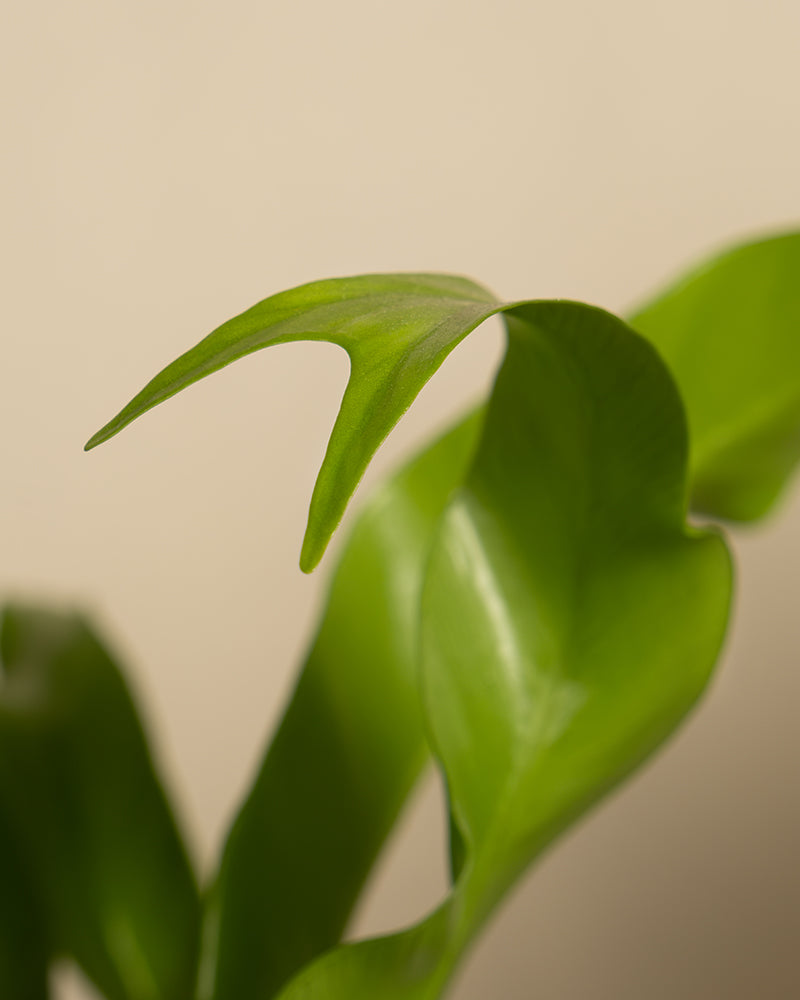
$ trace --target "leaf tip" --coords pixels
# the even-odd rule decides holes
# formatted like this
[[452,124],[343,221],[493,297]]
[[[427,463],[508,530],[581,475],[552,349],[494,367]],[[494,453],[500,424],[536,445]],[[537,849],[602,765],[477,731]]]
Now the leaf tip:
[[311,538],[308,529],[303,540],[299,562],[300,570],[306,574],[311,574],[316,568],[321,560],[327,546],[327,539]]
[[120,428],[115,420],[105,425],[88,439],[83,450],[87,452],[92,450],[99,445],[103,443],[116,434]]

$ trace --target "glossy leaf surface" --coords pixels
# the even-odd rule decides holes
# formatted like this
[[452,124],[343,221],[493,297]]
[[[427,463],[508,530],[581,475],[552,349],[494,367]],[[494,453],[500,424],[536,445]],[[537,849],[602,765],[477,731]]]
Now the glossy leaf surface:
[[212,929],[203,963],[210,969],[201,986],[201,997],[274,996],[289,978],[318,954],[338,943],[366,877],[428,754],[421,718],[417,679],[418,612],[424,567],[436,523],[453,489],[462,481],[481,420],[476,414],[429,448],[377,492],[355,524],[333,578],[327,608],[297,688],[251,792],[231,832],[208,912]]
[[344,348],[351,359],[351,373],[312,496],[308,524],[301,555],[301,567],[308,572],[317,564],[373,454],[450,351],[497,307],[488,291],[463,278],[439,275],[377,275],[316,282],[275,295],[228,321],[158,374],[121,412],[86,443],[87,450],[108,439],[141,414],[191,384],[234,361],[264,347],[300,340],[327,340]]
[[134,706],[113,661],[80,617],[9,605],[3,612],[0,636],[4,684],[0,688],[0,801],[34,875],[55,950],[72,955],[109,1000],[183,1000],[192,994],[195,975],[199,909],[196,885],[164,795],[156,778]]
[[731,564],[720,536],[689,531],[685,524],[687,442],[681,403],[668,374],[652,349],[613,316],[572,303],[540,303],[513,310],[509,351],[492,396],[481,443],[463,488],[449,504],[434,544],[422,602],[422,664],[427,720],[448,780],[452,811],[466,851],[451,898],[424,922],[404,933],[335,950],[302,972],[282,995],[283,1000],[431,999],[439,995],[462,951],[513,880],[547,844],[646,757],[673,731],[702,692],[715,662],[727,620]]
[[679,386],[688,412],[691,446],[692,507],[716,517],[747,521],[761,517],[769,510],[800,458],[800,234],[794,233],[742,246],[704,264],[637,314],[630,322],[658,348]]

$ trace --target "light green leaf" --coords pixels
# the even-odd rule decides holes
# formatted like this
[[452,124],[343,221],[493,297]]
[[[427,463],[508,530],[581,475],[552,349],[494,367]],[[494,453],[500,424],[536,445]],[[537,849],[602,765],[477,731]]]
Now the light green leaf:
[[672,731],[701,693],[716,659],[726,624],[730,594],[730,561],[718,534],[694,532],[685,526],[686,436],[680,399],[656,353],[612,315],[572,303],[541,303],[514,310],[509,317],[510,347],[494,391],[479,449],[463,490],[449,505],[432,553],[423,602],[423,672],[427,715],[447,776],[455,819],[466,844],[473,884],[482,870],[482,907],[505,889],[523,866],[582,811],[629,772]]
[[339,942],[355,902],[379,850],[428,755],[420,709],[417,678],[418,613],[424,566],[436,523],[453,489],[461,482],[479,429],[478,413],[430,447],[376,493],[355,524],[333,578],[327,608],[295,692],[253,788],[228,838],[217,883],[210,898],[207,924],[210,929],[199,996],[220,999],[236,996],[271,997],[306,963]]
[[564,829],[648,756],[677,726],[701,694],[715,663],[728,617],[732,568],[720,536],[691,530],[685,524],[687,439],[680,399],[656,353],[619,320],[596,309],[571,303],[537,303],[511,311],[509,351],[492,395],[481,442],[463,488],[449,504],[434,543],[422,600],[422,664],[427,718],[448,783],[452,811],[466,853],[452,895],[438,911],[405,933],[336,949],[306,968],[281,995],[281,1000],[432,1000],[440,994],[463,950],[515,878]]
[[157,375],[114,419],[88,441],[87,450],[106,440],[147,410],[207,375],[248,354],[265,347],[300,340],[326,340],[343,347],[350,357],[351,374],[312,496],[308,524],[301,555],[301,567],[308,572],[316,566],[373,454],[451,350],[497,307],[489,292],[464,278],[436,275],[376,275],[316,282],[270,297],[221,326]]
[[[451,505],[433,555],[424,613],[436,635],[464,632],[464,660],[485,663],[465,674],[484,679],[486,690],[461,689],[462,673],[448,665],[456,654],[426,642],[426,676],[432,691],[431,716],[445,694],[460,711],[431,722],[453,787],[453,870],[458,876],[455,894],[433,917],[403,935],[329,953],[289,986],[286,996],[436,996],[465,943],[517,873],[559,830],[635,766],[676,724],[701,689],[723,629],[729,584],[725,548],[716,536],[689,535],[683,522],[689,485],[698,508],[727,516],[750,516],[769,503],[800,452],[791,364],[777,363],[783,377],[779,406],[763,400],[772,375],[759,369],[753,330],[772,327],[770,347],[791,361],[797,309],[792,297],[796,236],[732,253],[640,314],[635,322],[665,356],[687,398],[694,440],[688,481],[684,417],[674,387],[655,357],[618,319],[568,302],[499,306],[484,290],[461,279],[426,275],[375,276],[320,282],[273,297],[224,325],[155,378],[88,446],[93,446],[169,395],[254,349],[296,339],[329,339],[350,353],[352,373],[312,500],[301,566],[315,566],[361,474],[378,445],[452,347],[487,316],[503,309],[537,358],[538,375],[514,341],[510,355],[528,382],[516,386],[516,413],[505,413],[499,388],[492,411],[502,413],[503,434],[490,438],[460,499]],[[251,798],[230,837],[210,912],[208,993],[217,1000],[260,984],[266,998],[302,963],[338,939],[353,900],[424,755],[416,722],[384,758],[363,749],[378,744],[378,724],[363,705],[384,702],[401,675],[405,696],[414,654],[395,648],[401,636],[415,637],[414,609],[432,526],[403,525],[384,555],[381,541],[393,518],[391,503],[360,556],[348,552],[323,631]],[[471,782],[467,736],[492,762],[490,777],[510,765],[516,777],[521,752],[508,741],[523,725],[517,715],[536,703],[536,726],[550,735],[525,737],[555,777],[549,785],[534,768],[528,783],[537,793],[529,814],[526,789]],[[627,644],[649,664],[637,683],[600,667],[597,685],[576,683],[561,637],[594,652],[589,620],[602,650],[616,650],[624,673]],[[518,688],[497,683],[491,657],[509,653],[491,608],[512,607],[516,597],[528,616],[518,638],[531,669]],[[632,487],[636,463],[609,443],[628,426],[634,438],[650,426],[653,459],[637,493]],[[371,609],[371,601],[398,600],[391,568],[406,544],[414,554],[414,586],[403,594],[397,618]],[[292,849],[269,824],[270,815],[288,814],[306,857],[315,858],[305,874],[295,858],[281,871],[280,858]],[[470,551],[503,597],[492,606],[473,592],[483,578],[450,565],[456,554],[468,565]],[[589,761],[577,778],[569,768],[602,740],[604,718],[620,742]],[[529,816],[505,845],[493,835],[498,812]],[[654,617],[661,601],[663,623],[686,613],[688,627],[661,637]],[[718,357],[730,348],[729,390],[710,376]],[[579,442],[589,428],[608,446],[595,462]],[[356,824],[336,821],[338,798],[352,794]],[[641,399],[627,401],[639,363],[648,374]],[[515,480],[521,491],[516,499],[498,492],[492,478]],[[311,884],[325,885],[303,930]],[[260,849],[268,854],[263,875],[246,880]],[[369,793],[351,774],[371,760]],[[709,588],[695,611],[685,601],[701,584]],[[261,937],[259,923],[277,936],[255,957]],[[524,417],[535,432],[532,441],[517,440]],[[585,422],[586,412],[614,417],[610,424]],[[516,531],[523,539],[517,561],[508,554]],[[568,534],[577,570],[560,549]],[[330,859],[340,851],[345,863],[332,875]],[[580,602],[570,590],[570,571],[580,582]],[[563,725],[570,739],[547,741]],[[684,671],[670,672],[673,653]],[[402,992],[412,979],[422,992]],[[582,628],[571,625],[578,604]],[[736,330],[730,345],[719,332]],[[730,311],[732,292],[744,295]],[[274,914],[290,914],[280,927]]]
[[138,719],[123,681],[112,660],[80,616],[7,605],[0,627],[3,681],[0,691],[0,802],[36,879],[54,949],[72,955],[109,1000],[184,1000],[193,992],[200,910],[195,883],[165,797],[155,775]]
[[745,521],[761,517],[770,509],[800,459],[800,232],[737,247],[704,264],[638,313],[631,322],[661,353],[677,382],[687,410],[690,430],[693,508],[716,517]]

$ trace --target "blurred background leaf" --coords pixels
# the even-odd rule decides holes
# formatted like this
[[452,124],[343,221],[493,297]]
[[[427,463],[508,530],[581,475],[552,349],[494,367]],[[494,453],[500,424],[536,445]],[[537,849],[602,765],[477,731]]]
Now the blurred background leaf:
[[800,233],[789,233],[760,241],[742,244],[709,260],[685,276],[635,315],[630,323],[657,347],[676,380],[686,405],[690,429],[692,490],[692,507],[700,513],[736,521],[751,521],[764,516],[772,507],[800,459]]
[[48,949],[46,928],[40,903],[35,890],[35,881],[23,853],[14,838],[0,801],[0,996],[21,1000],[47,1000],[49,995],[47,977]]
[[170,809],[156,775],[134,706],[118,668],[82,617],[18,604],[3,608],[0,630],[3,682],[0,691],[0,804],[35,882],[35,895],[41,899],[54,951],[72,956],[109,1000],[184,1000],[193,992],[200,908],[195,881]]

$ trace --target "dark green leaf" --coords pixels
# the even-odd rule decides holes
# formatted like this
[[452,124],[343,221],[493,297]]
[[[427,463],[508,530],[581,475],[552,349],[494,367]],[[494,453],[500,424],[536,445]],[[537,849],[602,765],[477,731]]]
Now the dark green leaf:
[[450,351],[497,307],[489,292],[464,278],[436,275],[377,275],[315,282],[271,297],[221,326],[157,375],[123,410],[87,443],[87,450],[108,439],[141,414],[201,378],[250,353],[268,346],[300,340],[327,340],[344,348],[351,359],[351,374],[312,496],[308,525],[301,555],[301,567],[308,572],[317,564],[373,454]]
[[33,874],[23,852],[13,836],[6,816],[0,810],[0,997],[12,1000],[48,1000],[47,967],[48,953],[46,931],[42,912],[34,885]]
[[378,492],[354,525],[332,583],[327,609],[296,691],[255,784],[231,832],[209,908],[208,980],[201,983],[201,996],[219,998],[252,996],[266,1000],[310,960],[339,941],[358,894],[379,850],[428,755],[422,727],[416,674],[418,610],[424,565],[435,525],[450,494],[462,479],[480,423],[476,414],[427,450]]
[[80,617],[11,605],[3,611],[0,639],[4,678],[0,692],[0,796],[18,844],[23,845],[36,879],[55,947],[72,955],[109,1000],[184,1000],[191,995],[195,974],[199,910],[196,886],[167,803],[158,784],[132,701],[112,660]]
[[769,510],[800,458],[800,234],[794,233],[740,247],[706,263],[637,314],[631,324],[655,344],[671,370],[685,401],[690,426],[693,509],[713,516],[745,521],[759,518]]
[[670,377],[652,349],[614,316],[572,303],[540,303],[515,309],[509,318],[510,348],[491,399],[481,443],[465,485],[449,505],[434,544],[422,601],[422,662],[427,718],[445,773],[465,855],[452,896],[435,914],[405,933],[332,951],[303,971],[281,995],[282,1000],[430,1000],[439,995],[464,948],[515,878],[560,832],[628,774],[672,732],[700,696],[714,665],[727,622],[731,574],[727,549],[718,534],[694,532],[685,525],[687,439],[681,403]]

